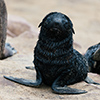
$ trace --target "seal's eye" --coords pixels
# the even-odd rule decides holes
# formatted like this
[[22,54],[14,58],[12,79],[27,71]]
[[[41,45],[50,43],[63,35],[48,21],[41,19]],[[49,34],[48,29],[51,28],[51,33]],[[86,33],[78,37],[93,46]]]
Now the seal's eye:
[[68,28],[68,23],[64,23],[64,27],[67,28]]
[[67,21],[65,24],[64,22],[64,27],[67,31],[71,28],[70,27],[68,23]]

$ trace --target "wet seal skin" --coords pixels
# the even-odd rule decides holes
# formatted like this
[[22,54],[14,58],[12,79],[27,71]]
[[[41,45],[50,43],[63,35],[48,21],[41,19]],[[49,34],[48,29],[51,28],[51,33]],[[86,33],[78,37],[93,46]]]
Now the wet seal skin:
[[4,2],[4,0],[0,0],[0,59],[3,59],[11,56],[17,52],[15,49],[10,46],[10,44],[6,43],[5,45],[6,37],[7,23],[7,15],[6,6]]
[[88,48],[85,54],[86,55],[84,55],[88,62],[89,66],[89,71],[95,73],[100,74],[100,43],[97,44],[92,46]]
[[[3,77],[14,82],[28,86],[34,87],[38,87],[43,83],[47,85],[51,86],[52,89],[54,93],[63,94],[80,94],[85,93],[88,91],[76,89],[68,87],[67,86],[67,85],[71,85],[78,82],[84,81],[90,84],[95,84],[100,85],[100,84],[93,81],[88,76],[87,78],[88,70],[88,65],[86,60],[79,52],[74,49],[73,48],[73,33],[75,34],[73,27],[72,21],[64,14],[57,12],[51,12],[45,17],[39,25],[39,27],[41,27],[38,41],[34,50],[34,60],[33,62],[35,66],[36,74],[36,81],[23,79],[24,78],[15,78],[11,76],[5,76]],[[29,67],[25,67],[28,69],[33,69],[35,68]]]

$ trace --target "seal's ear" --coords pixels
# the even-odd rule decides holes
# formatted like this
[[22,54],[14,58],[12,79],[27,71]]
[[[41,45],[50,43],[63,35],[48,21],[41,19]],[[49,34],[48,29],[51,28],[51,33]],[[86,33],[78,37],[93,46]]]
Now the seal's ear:
[[38,26],[38,28],[42,25],[42,21]]
[[68,17],[65,15],[64,14],[65,17],[68,21],[68,25],[70,28],[73,34],[75,34],[75,30],[74,32],[72,21],[68,18],[70,17]]
[[44,23],[48,16],[53,15],[51,14],[56,14],[58,12],[52,12],[50,13],[44,17],[44,18],[40,24],[39,23],[38,29],[41,25],[42,27],[43,22]]
[[72,33],[75,34],[75,32],[73,28],[72,29]]

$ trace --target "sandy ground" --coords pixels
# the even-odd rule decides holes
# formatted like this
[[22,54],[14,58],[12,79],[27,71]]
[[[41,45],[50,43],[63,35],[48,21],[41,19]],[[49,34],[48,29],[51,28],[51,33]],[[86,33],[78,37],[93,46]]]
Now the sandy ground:
[[[8,42],[14,47],[15,47],[18,52],[16,55],[7,59],[0,61],[0,100],[46,100],[44,99],[51,100],[51,99],[56,100],[64,99],[71,100],[100,100],[100,86],[90,85],[84,82],[81,82],[71,86],[71,87],[79,89],[83,89],[88,91],[88,93],[79,95],[62,95],[54,94],[51,89],[50,87],[43,85],[39,88],[35,88],[23,86],[9,81],[4,79],[2,75],[8,75],[29,79],[35,79],[35,71],[32,71],[25,69],[25,66],[32,66],[33,54],[33,50],[37,40],[37,36],[32,36],[28,37],[29,33],[25,33],[27,34],[22,34],[17,37],[13,38],[12,38],[8,36],[7,41]],[[20,16],[24,18],[33,25],[37,28],[38,25],[41,21],[44,16],[50,12],[55,11],[62,12],[69,16],[74,24],[74,28],[76,33],[73,38],[74,38],[74,41],[79,43],[82,47],[83,48],[75,48],[82,53],[84,53],[88,47],[97,43],[100,42],[100,1],[98,0],[48,0],[50,1],[44,0],[5,0],[7,7],[8,12],[11,16],[12,15]],[[91,74],[90,72],[89,76],[95,80],[95,81],[100,83],[100,76],[96,74]]]

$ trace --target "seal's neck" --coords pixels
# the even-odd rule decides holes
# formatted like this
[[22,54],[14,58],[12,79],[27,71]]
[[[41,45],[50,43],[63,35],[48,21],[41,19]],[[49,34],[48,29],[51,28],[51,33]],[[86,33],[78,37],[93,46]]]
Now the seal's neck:
[[[60,47],[67,50],[68,49],[73,48],[73,38],[72,33],[68,33],[68,36],[64,37],[64,39],[57,41],[47,37],[44,35],[43,36],[40,32],[39,39],[39,41],[41,41],[45,44],[43,45],[47,45],[45,46],[49,48],[50,46],[51,49],[56,48],[60,48]],[[41,35],[42,35],[42,36],[41,37]],[[55,38],[56,40],[56,37]]]
[[70,35],[61,41],[56,42],[52,41],[51,40],[44,37],[41,37],[40,35],[40,37],[37,44],[34,55],[35,60],[36,62],[36,59],[41,62],[45,64],[52,65],[62,65],[66,64],[64,65],[68,64],[68,61],[66,60],[67,58],[72,56],[73,52],[73,44],[72,46],[73,42],[72,35],[71,33]]

